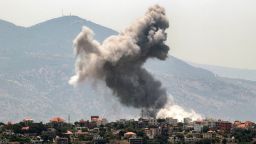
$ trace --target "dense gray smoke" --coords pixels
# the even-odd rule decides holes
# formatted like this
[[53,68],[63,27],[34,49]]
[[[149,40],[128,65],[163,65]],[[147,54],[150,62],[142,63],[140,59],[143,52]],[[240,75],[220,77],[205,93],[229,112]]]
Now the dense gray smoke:
[[157,80],[145,69],[142,66],[148,58],[157,58],[164,61],[168,55],[169,47],[163,42],[167,40],[167,35],[165,29],[169,27],[169,23],[165,14],[164,8],[157,5],[152,6],[154,7],[150,7],[143,17],[139,19],[124,31],[118,35],[109,37],[101,44],[93,39],[93,33],[89,28],[85,27],[75,39],[74,42],[74,46],[77,59],[76,60],[76,75],[70,79],[70,84],[76,84],[87,79],[104,80],[107,86],[112,89],[113,93],[118,97],[121,103],[127,106],[132,106],[138,108],[142,108],[147,109],[151,116],[155,116],[157,111],[165,106],[167,99],[167,94],[165,89],[161,87],[161,82]]

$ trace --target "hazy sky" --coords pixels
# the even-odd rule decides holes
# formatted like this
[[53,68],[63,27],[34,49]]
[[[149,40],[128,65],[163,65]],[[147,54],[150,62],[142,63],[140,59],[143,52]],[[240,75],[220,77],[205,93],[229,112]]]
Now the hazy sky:
[[168,42],[171,48],[171,54],[182,59],[197,63],[208,64],[232,67],[252,69],[256,69],[256,0],[0,0],[0,19],[6,20],[22,26],[29,26],[52,18],[61,16],[62,14],[69,15],[70,13],[114,29],[120,31],[128,25],[135,19],[143,15],[146,10],[149,6],[157,3],[165,7],[170,21],[170,25]]

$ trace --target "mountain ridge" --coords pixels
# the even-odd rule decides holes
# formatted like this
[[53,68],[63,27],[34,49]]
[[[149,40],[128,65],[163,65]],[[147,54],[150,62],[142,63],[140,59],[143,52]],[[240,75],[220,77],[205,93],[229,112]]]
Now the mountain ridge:
[[[74,60],[72,45],[72,41],[81,30],[82,26],[86,25],[94,31],[96,39],[101,42],[110,35],[118,34],[117,32],[79,18],[79,17],[66,16],[59,19],[57,18],[53,21],[45,21],[31,28],[25,28],[21,31],[12,29],[3,35],[0,32],[0,68],[4,68],[0,73],[0,105],[3,109],[0,112],[0,121],[18,120],[28,116],[40,121],[46,121],[52,117],[57,116],[61,116],[65,118],[69,115],[75,120],[94,115],[100,115],[107,116],[112,120],[120,118],[137,117],[141,110],[122,106],[110,90],[106,88],[105,84],[100,82],[96,87],[86,84],[82,85],[78,88],[74,88],[68,84],[68,80],[74,73]],[[256,116],[253,110],[256,107],[254,103],[256,92],[256,82],[221,77],[205,69],[195,67],[177,58],[171,56],[165,61],[160,61],[152,59],[146,62],[145,67],[159,79],[161,80],[174,102],[188,110],[192,109],[204,116],[228,119],[252,119]],[[0,31],[2,30],[0,24]]]
[[187,62],[196,67],[197,67],[201,68],[206,69],[220,76],[225,77],[241,79],[247,80],[256,81],[256,70],[254,69],[248,69],[236,68],[220,66],[213,65],[199,64]]

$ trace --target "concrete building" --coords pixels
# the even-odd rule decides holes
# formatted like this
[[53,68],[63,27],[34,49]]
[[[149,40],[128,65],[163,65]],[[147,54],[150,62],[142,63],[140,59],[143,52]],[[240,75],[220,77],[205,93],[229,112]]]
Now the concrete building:
[[69,142],[68,138],[58,137],[56,139],[56,144],[68,144]]
[[91,122],[97,122],[99,118],[99,116],[91,116]]
[[141,138],[130,138],[129,140],[129,144],[143,144],[143,139]]
[[159,128],[145,128],[144,130],[145,134],[150,138],[148,139],[154,139],[158,134],[159,136],[160,132]]
[[231,123],[227,121],[223,121],[219,120],[216,124],[217,129],[222,131],[225,132],[230,132],[230,131],[232,127],[232,123]]
[[157,119],[153,118],[149,118],[148,121],[149,126],[150,125],[154,125],[154,126],[158,124]]
[[209,129],[214,130],[218,127],[216,127],[217,123],[217,120],[211,119],[206,119],[202,122],[204,122],[204,126],[207,126]]
[[178,121],[177,119],[173,119],[172,117],[167,117],[166,120],[167,124],[173,125],[173,126],[177,125]]
[[96,121],[97,125],[97,126],[104,125],[106,125],[108,123],[107,119],[104,118],[100,119],[100,118]]
[[191,123],[192,121],[192,119],[190,118],[184,118],[184,124],[186,124],[186,125]]
[[184,138],[185,144],[193,144],[199,141],[200,139],[201,138],[191,137],[186,137]]
[[202,132],[203,128],[204,125],[202,121],[195,121],[193,125],[194,131],[198,132]]
[[213,131],[208,131],[207,133],[203,133],[203,138],[206,139],[211,139],[215,137],[216,135],[217,134]]

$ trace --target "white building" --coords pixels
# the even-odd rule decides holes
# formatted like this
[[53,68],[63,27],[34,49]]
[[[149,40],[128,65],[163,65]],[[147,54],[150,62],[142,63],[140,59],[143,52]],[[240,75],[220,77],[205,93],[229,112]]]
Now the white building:
[[200,140],[200,138],[193,137],[187,138],[189,137],[185,137],[185,139],[184,137],[185,143],[191,144],[189,143],[194,143]]
[[158,128],[145,128],[144,133],[145,131],[145,133],[149,138],[150,139],[154,139],[155,137],[156,136],[160,134],[160,129]]
[[150,126],[151,125],[157,125],[158,124],[157,119],[153,118],[150,118],[148,122]]
[[106,118],[101,118],[103,119],[98,119],[96,122],[97,126],[104,125],[106,125],[108,122]]
[[205,119],[204,121],[204,125],[210,128],[216,128],[217,121],[213,119]]
[[199,132],[201,132],[203,130],[203,126],[204,126],[203,122],[199,121],[195,121],[193,125],[194,131]]
[[190,124],[192,121],[192,119],[187,117],[188,118],[184,118],[184,124]]

